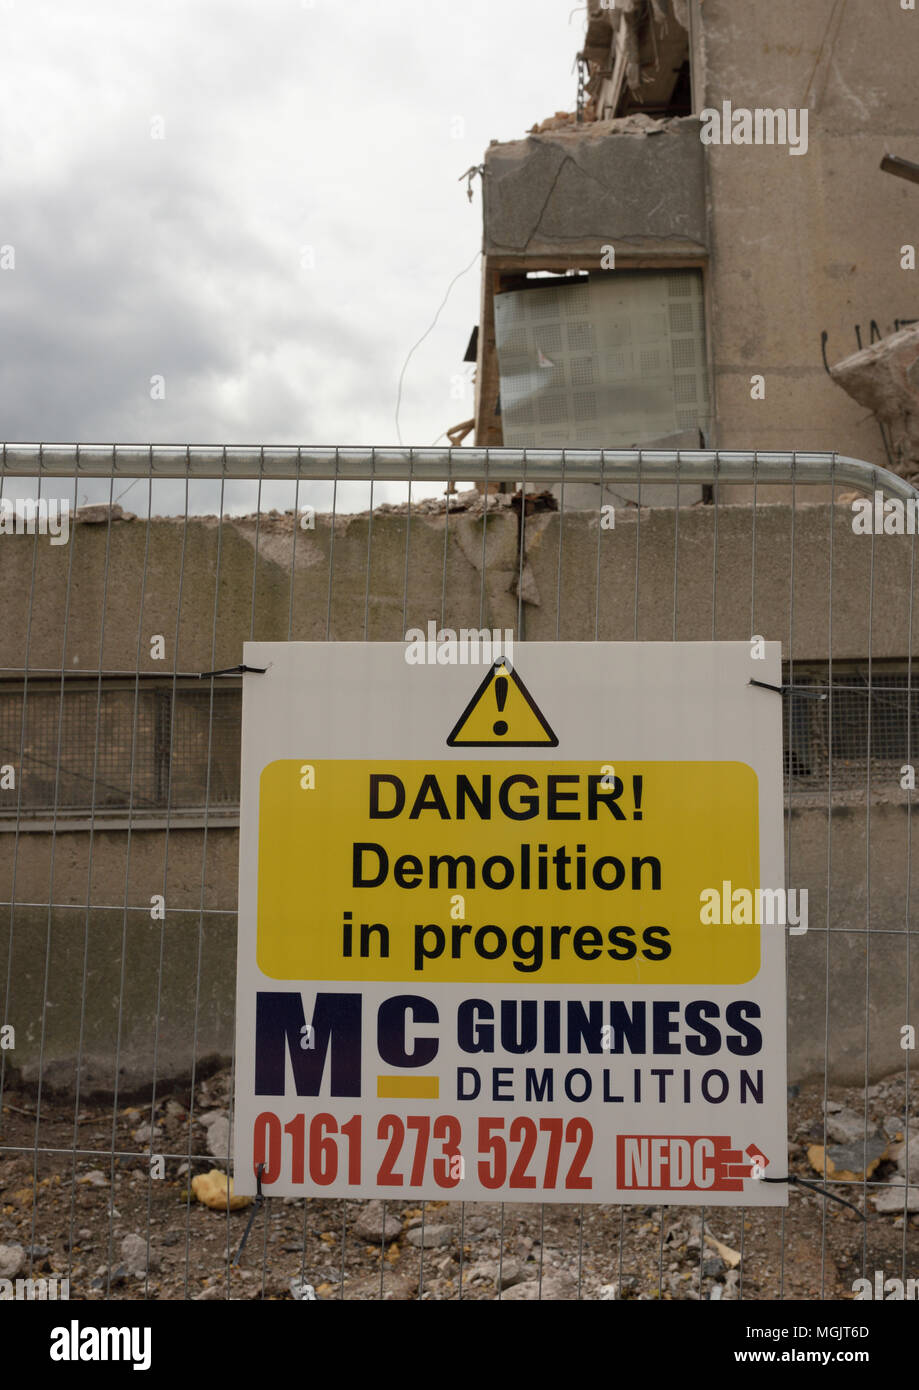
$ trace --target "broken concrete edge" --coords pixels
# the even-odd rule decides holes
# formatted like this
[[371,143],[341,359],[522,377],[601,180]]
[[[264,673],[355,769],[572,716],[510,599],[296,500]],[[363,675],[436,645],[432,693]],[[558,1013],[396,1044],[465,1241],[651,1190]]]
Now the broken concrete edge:
[[831,379],[860,405],[870,410],[889,433],[894,470],[908,480],[913,480],[919,471],[919,323],[885,337],[852,354],[829,368]]
[[[522,493],[482,493],[473,489],[467,492],[452,494],[450,498],[437,497],[420,499],[411,503],[379,503],[371,510],[351,512],[313,512],[311,520],[329,529],[334,521],[336,532],[348,529],[351,524],[387,516],[406,517],[436,523],[448,517],[477,518],[486,513],[517,515]],[[304,512],[274,509],[248,513],[197,513],[140,517],[133,514],[115,515],[121,509],[115,508],[111,520],[169,523],[179,526],[195,523],[211,527],[218,525],[259,525],[289,523],[289,530],[300,529],[306,535],[313,527],[303,525]],[[528,490],[524,493],[526,515],[541,514],[547,519],[551,514],[570,516],[599,514],[601,505],[599,496],[596,507],[561,507],[556,497],[547,490]],[[649,506],[621,498],[617,507],[625,518],[644,518],[657,513],[673,513],[674,506]],[[870,489],[850,489],[835,498],[836,509],[847,509],[854,498],[874,496]],[[717,513],[753,513],[750,502],[718,503]],[[797,496],[795,511],[832,505],[824,498],[811,500]],[[756,511],[787,509],[787,502],[763,500],[756,503]],[[680,503],[680,510],[716,510],[710,501]],[[606,493],[615,493],[614,480],[611,476],[605,483]],[[107,516],[90,518],[90,524],[108,520]]]
[[671,131],[675,133],[688,125],[693,124],[701,129],[700,116],[677,116],[655,117],[639,112],[619,117],[579,122],[574,113],[558,113],[511,140],[491,140],[486,151],[486,161],[495,151],[505,151],[519,144],[551,143],[563,145],[575,142],[602,140],[614,136],[627,136],[642,139]]
[[119,504],[108,504],[102,503],[84,505],[75,509],[73,516],[74,522],[81,524],[106,524],[109,520],[130,522],[137,519],[136,514],[125,511]]
[[[604,138],[613,135],[628,135],[642,137],[664,133],[670,125],[681,122],[694,121],[699,124],[701,119],[697,116],[681,117],[676,116],[654,117],[642,112],[634,112],[623,116],[600,119],[588,117],[579,122],[576,113],[558,112],[534,125],[524,135],[532,139],[546,137],[558,140],[567,138],[590,139]],[[512,141],[491,141],[488,148],[521,142],[522,136]]]

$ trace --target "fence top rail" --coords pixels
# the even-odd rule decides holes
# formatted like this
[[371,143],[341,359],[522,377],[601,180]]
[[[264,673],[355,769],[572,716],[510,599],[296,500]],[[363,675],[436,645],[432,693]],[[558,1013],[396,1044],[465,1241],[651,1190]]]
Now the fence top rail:
[[0,476],[22,477],[231,478],[300,479],[358,481],[522,481],[526,484],[557,482],[702,483],[760,483],[833,484],[905,499],[919,498],[919,491],[901,477],[880,466],[836,453],[770,451],[459,448],[244,446],[41,443],[0,443]]

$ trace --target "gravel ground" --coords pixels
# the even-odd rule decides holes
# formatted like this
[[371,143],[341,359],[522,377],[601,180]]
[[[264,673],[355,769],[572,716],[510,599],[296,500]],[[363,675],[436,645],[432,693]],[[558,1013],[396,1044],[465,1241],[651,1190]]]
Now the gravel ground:
[[[792,1189],[788,1210],[707,1208],[685,1207],[432,1202],[420,1205],[313,1199],[272,1199],[258,1211],[238,1267],[229,1269],[253,1210],[217,1211],[202,1205],[190,1191],[187,1162],[167,1157],[162,1178],[152,1178],[146,1159],[110,1156],[111,1150],[148,1150],[151,1145],[149,1103],[120,1106],[114,1121],[110,1104],[88,1102],[76,1116],[77,1147],[100,1152],[73,1155],[75,1121],[72,1100],[43,1097],[37,1132],[34,1091],[4,1089],[0,1143],[45,1151],[0,1155],[0,1277],[69,1277],[71,1299],[293,1299],[304,1280],[320,1299],[658,1299],[852,1299],[852,1280],[880,1269],[886,1276],[919,1278],[919,1188],[912,1188],[909,1213],[903,1214],[907,1117],[919,1115],[919,1083],[913,1086],[909,1108],[903,1074],[864,1089],[835,1090],[826,1107],[831,1159],[858,1162],[866,1120],[879,1161],[871,1183],[900,1183],[899,1191],[886,1194],[894,1210],[875,1211],[878,1188],[859,1181],[832,1188],[868,1214],[868,1220],[799,1186]],[[157,1101],[152,1151],[175,1155],[192,1153],[191,1176],[227,1166],[211,1153],[226,1154],[230,1075],[220,1071],[198,1086],[190,1123],[190,1093],[178,1091]],[[799,1088],[789,1101],[789,1171],[816,1181],[814,1145],[824,1144],[823,1086],[816,1084]],[[919,1120],[910,1118],[910,1176],[919,1183]]]

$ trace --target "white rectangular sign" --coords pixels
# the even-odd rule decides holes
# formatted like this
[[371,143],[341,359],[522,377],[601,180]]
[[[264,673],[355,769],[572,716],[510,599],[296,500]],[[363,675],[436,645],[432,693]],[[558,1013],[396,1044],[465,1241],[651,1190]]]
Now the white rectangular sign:
[[483,643],[247,643],[244,684],[236,1076],[235,1189],[254,1194],[258,1167],[266,1194],[784,1206],[786,1169],[785,932],[780,694],[780,646],[776,643],[520,643],[494,651]]

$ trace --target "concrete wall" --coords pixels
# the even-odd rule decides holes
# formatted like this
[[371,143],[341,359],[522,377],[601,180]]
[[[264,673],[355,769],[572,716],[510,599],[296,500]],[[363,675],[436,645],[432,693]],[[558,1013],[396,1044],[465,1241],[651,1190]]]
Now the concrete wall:
[[[0,550],[0,586],[18,601],[7,605],[7,667],[58,666],[117,670],[158,669],[149,656],[149,635],[160,631],[168,637],[168,671],[237,665],[248,637],[285,639],[291,612],[293,640],[326,637],[330,556],[334,561],[331,637],[361,639],[370,562],[369,639],[400,640],[406,627],[441,621],[442,575],[446,556],[445,624],[510,628],[530,640],[593,639],[598,607],[600,640],[748,639],[753,631],[778,640],[797,661],[902,659],[908,652],[912,538],[854,536],[847,508],[767,506],[619,512],[614,530],[602,531],[594,513],[538,514],[527,521],[521,625],[518,629],[519,524],[512,509],[496,498],[494,512],[453,516],[380,514],[348,517],[295,534],[291,517],[262,517],[256,555],[254,520],[191,519],[76,526],[70,547],[51,548],[45,539],[7,536]],[[10,996],[3,1019],[17,1027],[17,1049],[3,1058],[34,1079],[40,1065],[49,1084],[72,1087],[79,1057],[82,1088],[111,1088],[117,1066],[122,1090],[188,1072],[192,1058],[229,1055],[233,1028],[237,831],[224,825],[123,830],[101,815],[92,836],[85,828],[0,834],[0,898],[16,905],[0,913],[0,981],[10,963]],[[906,1016],[906,860],[912,821],[895,777],[876,775],[870,802],[836,807],[792,805],[788,828],[788,883],[810,892],[810,932],[789,941],[791,1078],[822,1071],[828,984],[830,1075],[842,1082],[881,1075],[903,1065],[898,1034]],[[150,897],[166,895],[166,921],[150,919]],[[919,653],[919,623],[913,622],[913,651]]]
[[[717,448],[834,451],[886,466],[887,455],[876,418],[832,381],[826,368],[919,316],[919,272],[900,269],[901,247],[918,242],[919,188],[879,170],[886,151],[919,163],[919,84],[915,81],[919,14],[892,3],[835,5],[835,0],[775,0],[759,6],[728,0],[690,0],[695,117],[657,122],[642,114],[578,126],[572,122],[530,137],[490,146],[485,155],[483,302],[480,328],[476,442],[501,443],[493,346],[492,298],[503,274],[540,269],[600,269],[602,243],[615,245],[617,268],[701,264],[705,278]],[[700,145],[698,114],[726,101],[736,108],[808,108],[808,150],[798,157],[781,145]],[[593,19],[627,26],[635,4],[604,12],[591,0]],[[749,488],[724,489],[722,501],[750,500]],[[751,398],[753,375],[765,377],[765,399]],[[761,488],[758,499],[782,501],[780,488]],[[620,72],[615,43],[606,70]],[[688,26],[687,5],[674,7]]]
[[704,188],[703,148],[699,140],[699,121],[690,119],[648,124],[652,133],[637,120],[607,121],[569,127],[490,147],[486,154],[483,183],[485,252],[491,256],[583,252],[596,257],[599,245],[607,241],[633,249],[646,248],[700,253],[708,242]]
[[[893,333],[897,319],[919,318],[919,274],[900,269],[900,247],[919,237],[919,188],[880,171],[880,160],[888,151],[919,163],[919,85],[916,81],[919,15],[894,3],[834,5],[833,0],[775,0],[765,5],[737,5],[734,0],[708,0],[694,8],[699,107],[717,107],[726,99],[736,107],[809,107],[809,149],[805,156],[791,156],[780,146],[708,146],[707,151],[711,225],[711,300],[719,448],[834,450],[884,465],[885,454],[876,420],[832,382],[824,367],[820,336],[831,366],[859,348],[871,342],[873,320],[881,337]],[[766,400],[750,399],[750,375],[766,375]]]

